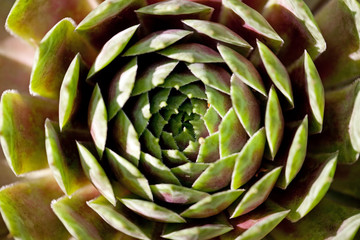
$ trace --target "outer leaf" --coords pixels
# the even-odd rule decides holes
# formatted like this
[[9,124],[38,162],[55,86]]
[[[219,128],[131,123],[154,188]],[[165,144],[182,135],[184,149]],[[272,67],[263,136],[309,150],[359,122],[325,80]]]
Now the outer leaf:
[[122,237],[122,233],[117,232],[116,230],[112,228],[95,212],[86,205],[86,201],[98,196],[99,192],[91,186],[88,186],[78,191],[70,197],[64,197],[52,202],[51,206],[53,210],[58,217],[62,222],[67,229],[71,234],[74,238],[81,240],[89,239],[90,240],[113,239],[117,237]]
[[57,119],[57,107],[55,102],[36,97],[20,94],[14,91],[7,91],[3,93],[1,100],[1,116],[0,120],[1,136],[1,143],[4,154],[11,168],[16,175],[21,174],[36,170],[42,169],[48,166],[46,157],[44,123],[46,118]]
[[30,0],[31,1],[18,0],[14,5],[8,17],[6,24],[7,28],[12,32],[32,44],[37,44],[53,25],[65,17],[72,17],[76,22],[80,22],[92,9],[90,2],[85,0],[81,0],[74,2],[70,0],[58,1]]
[[61,85],[67,69],[72,60],[79,51],[81,55],[88,64],[95,58],[96,52],[91,46],[75,32],[75,23],[70,19],[65,18],[54,26],[44,37],[41,42],[36,54],[31,76],[30,88],[30,92],[34,94],[49,98],[58,99]]
[[51,176],[46,176],[41,178],[31,179],[8,186],[1,189],[0,194],[0,201],[1,213],[8,228],[13,237],[20,239],[37,239],[41,240],[59,238],[65,239],[69,238],[69,234],[52,211],[50,207],[50,202],[55,199],[61,196],[62,192],[55,181]]
[[142,200],[126,198],[123,198],[119,199],[124,205],[133,211],[151,220],[156,221],[170,223],[182,223],[187,222],[181,216],[174,212],[166,208],[160,206],[152,202]]

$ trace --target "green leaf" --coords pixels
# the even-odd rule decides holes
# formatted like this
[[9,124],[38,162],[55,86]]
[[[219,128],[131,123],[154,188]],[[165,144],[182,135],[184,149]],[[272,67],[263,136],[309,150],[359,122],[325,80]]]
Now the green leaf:
[[214,162],[218,160],[220,158],[219,149],[219,133],[215,133],[202,140],[200,139],[199,138],[200,144],[200,148],[198,156],[196,162],[201,163],[201,162],[206,163]]
[[229,110],[232,106],[232,104],[231,99],[229,95],[219,91],[211,87],[207,86],[206,87],[206,94],[208,98],[208,102],[210,105],[210,107],[213,107],[221,117],[224,117]]
[[135,238],[145,240],[150,240],[154,228],[154,224],[136,216],[126,208],[123,204],[119,204],[115,207],[110,204],[103,196],[101,196],[93,200],[87,202],[90,208],[91,208],[102,218],[111,226],[117,230]]
[[126,186],[133,193],[141,197],[152,201],[153,197],[148,181],[140,171],[131,163],[127,160],[122,157],[106,147],[105,153],[110,165],[111,165],[114,173],[119,182]]
[[161,85],[159,86],[166,88],[174,88],[178,89],[182,86],[189,84],[198,80],[199,79],[189,72],[185,71],[183,72],[177,73],[175,72],[171,73],[165,80],[165,82]]
[[31,44],[36,45],[51,28],[64,17],[70,17],[77,22],[81,21],[92,9],[90,2],[85,0],[80,0],[70,4],[66,1],[58,2],[60,1],[28,0],[17,0],[10,12],[6,22],[6,28],[10,30],[14,34],[19,36]]
[[169,58],[190,63],[219,63],[223,62],[223,60],[219,54],[220,53],[218,53],[212,49],[204,45],[196,43],[185,43],[183,44],[173,45],[165,49],[158,52],[160,54]]
[[176,166],[190,162],[187,158],[184,153],[176,149],[170,149],[168,150],[162,150],[163,161],[166,162],[167,165],[174,165]]
[[191,186],[194,182],[201,174],[203,172],[207,169],[209,165],[205,163],[196,163],[191,162],[172,168],[171,170],[179,180],[180,180],[183,185],[187,186]]
[[251,211],[257,207],[261,204],[267,199],[277,180],[280,174],[282,167],[277,167],[268,173],[259,180],[253,185],[250,188],[245,194],[241,200],[234,209],[230,209],[231,219],[247,213]]
[[176,177],[171,171],[161,160],[154,157],[149,154],[143,153],[141,153],[140,161],[140,165],[144,171],[143,171],[145,175],[149,176],[148,179],[151,179],[152,182],[159,183],[167,183],[177,185],[181,185],[179,181]]
[[161,109],[167,106],[167,102],[171,89],[172,88],[160,88],[155,94],[150,97],[150,111],[152,114],[156,113]]
[[226,70],[221,67],[214,64],[207,63],[190,63],[192,64],[187,64],[187,66],[194,76],[201,80],[204,84],[214,88],[228,94],[230,93],[230,75]]
[[259,129],[246,143],[240,152],[239,156],[236,160],[234,168],[232,175],[231,189],[236,189],[240,187],[250,180],[255,174],[258,170],[261,164],[265,147],[266,138],[264,128]]
[[228,191],[219,192],[205,198],[201,200],[193,205],[191,205],[188,209],[181,213],[181,216],[189,218],[204,218],[216,215],[224,210],[229,206],[242,194],[244,190],[226,190]]
[[189,98],[195,98],[200,99],[207,100],[207,97],[205,93],[205,89],[203,85],[198,83],[193,83],[183,86],[179,88],[179,91],[185,95]]
[[154,63],[147,66],[146,70],[137,76],[137,79],[136,79],[134,88],[132,92],[132,96],[141,94],[151,90],[152,89],[164,83],[165,80],[174,69],[177,66],[178,62],[170,59],[165,59]]
[[129,114],[129,117],[135,129],[139,136],[141,135],[147,126],[151,117],[150,106],[149,98],[148,93],[144,93],[135,98],[134,102],[132,102],[132,107]]
[[272,197],[277,203],[286,208],[292,210],[287,217],[291,222],[296,222],[302,218],[312,210],[320,201],[325,195],[330,186],[335,172],[338,153],[333,153],[331,154],[325,154],[308,157],[305,161],[304,165],[299,173],[299,176],[285,191],[279,192]]
[[[284,41],[281,38],[266,20],[261,14],[244,3],[240,2],[236,0],[223,0],[223,6],[232,11],[242,19],[248,28],[253,29],[252,31],[256,33],[258,39],[262,39],[275,51],[279,50],[282,45]],[[225,21],[223,19],[222,23]]]
[[95,212],[87,206],[86,201],[90,200],[98,196],[99,192],[91,186],[83,188],[78,191],[70,197],[63,197],[54,201],[52,201],[51,206],[53,210],[57,216],[64,225],[71,235],[77,239],[82,240],[88,239],[93,240],[110,239],[118,237],[122,237],[122,234],[118,232],[110,226]]
[[106,173],[93,154],[89,149],[80,143],[77,142],[77,146],[79,153],[82,166],[85,174],[92,183],[99,191],[111,204],[116,205],[116,200],[113,188],[109,179],[106,174]]
[[96,148],[100,158],[102,157],[106,142],[108,126],[107,125],[108,120],[107,115],[107,111],[104,100],[102,96],[101,91],[98,85],[96,84],[91,97],[89,105],[88,120],[88,124],[90,131],[92,137],[95,143]]
[[[158,112],[153,115],[152,116],[149,123],[148,128],[155,137],[158,138],[162,135],[164,127],[168,122],[166,121],[165,120],[160,113],[159,114]],[[150,103],[150,107],[151,109],[151,105]]]
[[234,74],[231,78],[231,98],[235,112],[236,112],[239,119],[249,136],[252,136],[260,127],[261,116],[260,115],[260,108],[259,104],[257,100],[249,88],[237,77]]
[[266,97],[267,96],[265,88],[260,75],[252,63],[244,57],[234,50],[230,48],[220,44],[219,43],[217,47],[221,55],[233,73],[239,78],[246,84],[261,94]]
[[231,223],[234,228],[234,230],[226,234],[221,236],[221,240],[238,240],[261,239],[266,239],[265,236],[270,232],[286,217],[290,210],[286,210],[267,200],[266,202],[251,212],[237,218],[231,220]]
[[234,47],[239,49],[238,51],[245,56],[247,56],[253,48],[250,44],[246,42],[243,38],[234,32],[230,29],[223,25],[218,23],[208,21],[193,19],[181,21],[188,26],[196,30],[196,31],[224,44],[227,44]]
[[266,45],[259,41],[257,41],[257,45],[260,55],[262,62],[263,63],[267,73],[271,79],[274,84],[286,98],[289,104],[293,109],[294,106],[294,102],[292,89],[290,79],[286,69],[281,62],[276,56]]
[[120,55],[127,45],[133,36],[137,29],[138,29],[139,25],[135,25],[120,32],[114,36],[109,40],[106,43],[102,48],[97,57],[90,70],[88,74],[88,78],[90,78],[107,66],[118,56]]
[[56,181],[61,189],[66,195],[70,195],[78,189],[89,183],[83,171],[81,166],[79,157],[74,140],[71,140],[70,135],[74,133],[71,132],[67,133],[60,133],[60,130],[58,124],[48,119],[45,122],[45,143],[48,162],[53,175]]
[[97,52],[75,32],[75,24],[72,19],[65,18],[56,24],[43,38],[36,53],[30,81],[30,92],[33,94],[48,98],[57,99],[59,98],[60,87],[66,73],[67,69],[75,55],[79,52],[84,59],[86,63],[92,62]]
[[157,185],[152,185],[150,186],[153,193],[156,198],[162,201],[169,202],[167,203],[184,204],[191,204],[195,203],[208,196],[209,196],[209,194],[189,188],[172,184],[155,184]]
[[275,159],[274,158],[281,144],[283,137],[284,129],[284,125],[285,125],[281,107],[275,88],[272,86],[269,93],[269,97],[267,102],[265,116],[265,129],[269,150],[270,148],[271,159]]
[[145,129],[140,139],[140,140],[142,144],[141,146],[144,151],[150,154],[156,158],[160,159],[162,158],[161,151],[161,147],[159,143],[159,139],[154,136],[148,129]]
[[134,57],[124,66],[117,73],[110,83],[108,94],[108,118],[110,120],[115,117],[118,112],[125,104],[131,95],[133,88],[135,83],[136,75],[138,68],[137,58]]
[[115,149],[124,157],[130,161],[137,167],[139,161],[140,155],[140,144],[139,140],[138,135],[134,127],[122,109],[117,114],[114,119],[114,124],[112,127],[112,140],[115,146]]
[[57,238],[64,239],[69,239],[69,234],[50,208],[50,202],[54,199],[59,198],[63,193],[54,179],[50,176],[46,176],[39,178],[29,179],[4,187],[0,191],[0,202],[1,214],[12,236],[17,239],[37,239],[41,240]]
[[1,134],[0,138],[3,151],[9,165],[15,174],[18,175],[48,167],[45,146],[45,134],[44,127],[45,119],[48,118],[55,120],[58,118],[57,113],[57,103],[51,100],[21,94],[15,91],[5,91],[1,98],[1,115],[0,122]]
[[242,126],[233,108],[231,108],[224,117],[219,127],[220,155],[221,157],[225,157],[233,153],[240,152],[240,151],[246,142],[248,138],[246,132]]
[[[209,107],[206,113],[203,118],[203,119],[208,130],[209,134],[213,134],[213,133],[217,132],[222,119],[221,118],[213,106],[212,106],[210,107]],[[221,143],[221,140],[220,141]]]
[[193,32],[189,31],[178,29],[172,29],[168,30],[158,31],[147,36],[141,40],[130,47],[123,55],[124,56],[133,56],[158,51],[164,49],[192,33]]
[[299,127],[298,127],[294,136],[291,143],[287,156],[286,161],[286,165],[281,174],[277,183],[280,188],[285,189],[295,177],[297,175],[301,168],[305,159],[307,150],[308,130],[308,119],[306,115]]
[[79,90],[84,82],[87,69],[84,62],[79,54],[77,54],[70,64],[69,68],[67,70],[61,85],[59,97],[59,121],[60,129],[63,129],[66,125],[70,125],[71,123],[76,121],[76,115],[75,115],[77,111],[80,107],[81,101],[81,94]]
[[213,163],[211,163],[207,169],[196,179],[192,186],[193,189],[200,190],[206,192],[213,192],[221,189],[226,187],[230,184],[233,171],[236,160],[239,156],[239,153],[233,154],[222,158]]
[[153,221],[169,223],[184,223],[187,221],[186,220],[176,213],[166,208],[160,206],[152,202],[136,199],[123,198],[119,199],[124,205],[133,211]]

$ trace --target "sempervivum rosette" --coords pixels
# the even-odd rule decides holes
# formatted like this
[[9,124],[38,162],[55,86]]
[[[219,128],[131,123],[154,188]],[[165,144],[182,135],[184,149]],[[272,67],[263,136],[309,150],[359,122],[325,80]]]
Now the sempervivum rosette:
[[[265,237],[271,239],[354,239],[360,226],[359,187],[355,186],[360,144],[359,50],[360,4],[354,0],[313,1],[310,6],[316,17],[303,0],[274,0],[262,1],[218,0],[179,1],[109,0],[98,3],[94,1],[29,1],[17,0],[8,17],[6,27],[38,48],[31,73],[30,94],[10,90],[3,93],[1,100],[1,144],[10,167],[16,175],[24,176],[23,180],[3,188],[0,192],[1,212],[10,235],[18,239],[122,239],[261,239]],[[337,165],[340,170],[329,193]],[[30,171],[40,173],[29,176]]]

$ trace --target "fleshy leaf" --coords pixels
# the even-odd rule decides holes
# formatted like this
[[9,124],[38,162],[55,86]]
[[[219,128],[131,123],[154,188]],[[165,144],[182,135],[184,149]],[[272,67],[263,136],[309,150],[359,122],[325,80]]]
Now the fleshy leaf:
[[1,189],[0,194],[0,201],[1,213],[8,228],[13,237],[19,239],[37,239],[41,240],[58,238],[65,239],[69,239],[69,234],[52,211],[50,207],[50,202],[54,199],[59,198],[63,193],[54,179],[50,176],[46,176],[41,178],[30,179],[10,185]]
[[265,203],[249,213],[239,217],[231,220],[234,230],[222,236],[221,235],[221,240],[231,240],[266,239],[265,236],[272,230],[286,217],[290,210],[286,210],[274,204],[267,200]]
[[122,157],[106,147],[105,153],[110,165],[112,166],[113,171],[119,182],[128,187],[129,190],[135,194],[152,201],[153,197],[148,181],[140,171],[131,163],[127,160]]
[[163,222],[168,223],[182,223],[187,222],[181,216],[174,212],[164,207],[162,207],[152,202],[136,199],[124,198],[120,198],[122,199],[119,199],[124,205],[133,211],[153,221]]
[[220,158],[219,149],[219,133],[213,133],[215,134],[209,136],[202,140],[201,139],[199,153],[196,161],[200,163],[202,162],[207,163],[213,162],[219,159]]
[[221,117],[224,117],[231,107],[232,105],[231,99],[229,95],[219,91],[214,88],[207,86],[206,87],[206,94],[208,98],[208,102],[210,105],[210,106],[214,108]]
[[236,160],[239,156],[239,153],[233,154],[222,158],[211,164],[209,166],[196,180],[192,186],[192,188],[198,190],[206,192],[213,192],[224,188],[230,184],[233,171]]
[[56,0],[55,1],[31,0],[18,0],[14,5],[7,19],[6,26],[10,31],[32,44],[37,44],[53,25],[65,17],[72,17],[76,22],[80,22],[92,9],[91,3],[85,0],[81,0],[74,2],[70,0],[65,0],[60,2]]
[[323,239],[346,240],[356,239],[358,235],[357,233],[360,226],[360,214],[359,210],[333,200],[329,197],[325,197],[309,214],[300,221],[295,224],[286,220],[279,224],[277,228],[269,234],[271,238],[278,239],[287,238],[290,234],[293,240],[312,239]]
[[140,157],[140,144],[137,132],[136,132],[134,127],[122,109],[117,114],[114,119],[114,124],[112,127],[112,139],[116,150],[124,157],[130,161],[137,167]]
[[159,143],[159,139],[154,136],[148,129],[145,129],[140,139],[140,140],[142,144],[141,146],[144,151],[150,154],[156,158],[161,159],[161,147]]
[[[84,82],[87,70],[87,68],[80,55],[81,54],[77,54],[70,64],[70,65],[66,72],[63,80],[61,85],[59,97],[59,125],[61,129],[72,124],[76,121],[78,117],[76,114],[78,109],[82,107],[81,103],[81,99],[86,90],[82,84]],[[80,88],[83,91],[79,91]]]
[[358,124],[360,104],[360,80],[358,79],[352,83],[341,88],[327,91],[325,97],[324,127],[323,128],[322,134],[312,136],[309,140],[309,152],[330,152],[339,151],[339,156],[338,160],[339,162],[348,164],[353,163],[358,160],[360,149],[360,129]]
[[73,237],[77,239],[84,239],[94,240],[109,239],[119,237],[121,237],[122,234],[118,232],[114,229],[109,226],[99,215],[87,206],[86,201],[90,200],[98,196],[99,192],[90,185],[90,186],[82,188],[70,197],[63,197],[55,201],[52,201],[51,207],[60,220],[64,225]]
[[265,116],[265,130],[267,139],[267,143],[270,150],[270,156],[273,160],[281,144],[283,136],[284,130],[284,125],[285,125],[281,107],[275,88],[272,86],[269,93],[269,97],[267,102]]
[[189,220],[191,222],[187,224],[174,224],[170,225],[170,224],[166,225],[162,236],[163,238],[175,240],[189,239],[204,240],[213,239],[226,233],[233,229],[231,225],[227,221],[225,215],[218,215],[213,217],[205,219],[207,220],[202,222],[200,218],[193,221]]
[[267,96],[265,88],[260,75],[251,62],[232,49],[223,45],[219,44],[217,47],[221,55],[224,59],[226,63],[235,75],[239,78],[246,84],[250,87],[254,89],[261,94],[266,97]]
[[141,166],[145,175],[149,176],[148,179],[151,179],[151,182],[160,183],[167,183],[177,185],[181,185],[179,181],[176,177],[166,165],[160,160],[154,157],[149,154],[143,153],[141,153],[140,162],[140,168]]
[[15,174],[19,175],[25,173],[45,168],[48,166],[45,148],[45,134],[44,127],[45,119],[48,118],[55,120],[57,119],[57,105],[55,101],[21,94],[14,91],[5,91],[1,98],[1,119],[0,123],[1,129],[1,145],[9,165]]
[[[252,41],[256,38],[261,40],[267,43],[274,51],[278,51],[284,42],[281,38],[266,20],[260,13],[248,6],[244,3],[236,0],[224,0],[223,5],[227,11],[231,11],[235,13],[239,17],[240,17],[243,22],[241,25],[245,25],[243,28],[247,29],[252,34],[247,34],[251,39]],[[226,11],[224,12],[219,21],[233,30],[236,30],[232,28],[235,24],[230,22],[230,19],[225,15]],[[240,28],[239,30],[245,30]],[[252,44],[252,42],[249,43]]]
[[221,212],[229,206],[242,194],[244,190],[229,190],[227,191],[219,192],[205,198],[201,200],[193,205],[191,205],[188,209],[181,213],[181,216],[189,218],[203,218],[213,216]]
[[70,195],[78,189],[89,183],[83,171],[81,166],[78,152],[76,147],[75,140],[71,139],[72,132],[64,133],[64,132],[60,134],[60,130],[58,124],[47,119],[45,122],[45,143],[48,162],[53,175],[59,186],[65,194]]
[[302,218],[316,206],[325,195],[330,186],[333,177],[335,173],[338,153],[334,153],[332,154],[324,154],[306,158],[304,165],[299,173],[299,177],[284,191],[276,191],[271,197],[280,205],[288,209],[292,209],[287,218],[292,222],[296,222]]
[[132,106],[129,115],[129,117],[135,129],[139,136],[141,135],[147,126],[150,118],[151,118],[150,105],[148,93],[142,93],[144,94],[138,96],[134,102],[132,102]]
[[291,143],[287,156],[286,161],[286,165],[281,174],[277,183],[278,187],[285,189],[295,177],[300,170],[302,166],[306,156],[308,133],[308,119],[306,115],[305,117],[296,131]]
[[149,240],[154,227],[153,223],[146,221],[142,218],[138,218],[123,205],[119,203],[116,207],[112,206],[103,196],[101,196],[93,200],[87,202],[90,208],[91,208],[111,226],[117,230],[122,232],[137,239]]
[[89,149],[82,144],[77,142],[77,146],[79,153],[81,161],[82,166],[86,175],[92,183],[99,191],[111,204],[116,205],[116,200],[113,188],[109,179],[106,174],[106,173],[93,154]]
[[248,189],[245,194],[242,198],[240,202],[236,205],[234,209],[230,209],[231,219],[247,213],[251,211],[257,207],[261,204],[267,199],[279,176],[281,171],[282,166],[274,169],[268,173],[259,180]]
[[138,23],[134,10],[145,5],[147,1],[141,0],[113,0],[111,1],[104,1],[100,4],[83,19],[76,28],[76,32],[80,33],[81,35],[90,40],[93,45],[100,49],[109,39],[119,32],[134,25]]
[[215,108],[211,106],[207,111],[203,118],[209,133],[210,134],[212,134],[218,131],[219,126],[221,122],[221,118],[217,112],[216,112]]
[[189,69],[197,78],[201,80],[204,84],[214,88],[228,94],[230,93],[230,76],[228,72],[222,68],[218,66],[213,64],[199,63],[193,63],[187,65]]
[[55,99],[59,98],[60,87],[68,67],[75,55],[80,52],[80,53],[86,63],[89,64],[95,59],[96,52],[90,45],[75,32],[75,28],[73,20],[66,18],[56,24],[43,38],[36,53],[30,81],[30,92],[34,94],[49,98]]
[[237,189],[243,185],[253,177],[259,168],[262,162],[266,139],[265,132],[264,128],[262,128],[257,132],[247,141],[245,145],[242,149],[235,163],[234,170],[232,176],[231,189]]
[[162,150],[163,161],[166,162],[167,165],[173,165],[177,166],[183,164],[188,163],[189,161],[183,152],[180,151],[176,149],[170,149],[168,150]]
[[155,197],[161,200],[169,203],[182,204],[191,204],[195,203],[208,196],[209,196],[209,194],[189,188],[188,188],[181,186],[170,184],[155,184],[157,185],[152,185],[150,186],[153,193]]
[[231,98],[235,112],[236,112],[239,119],[249,136],[252,136],[260,127],[261,116],[260,115],[260,108],[259,104],[257,100],[249,88],[237,77],[234,74],[231,78]]
[[167,59],[165,60],[159,61],[149,65],[144,72],[137,76],[132,94],[134,96],[148,91],[159,85],[163,84],[165,80],[168,76],[171,73],[178,63],[177,61]]
[[93,138],[97,151],[101,159],[105,146],[107,137],[108,123],[107,125],[108,117],[107,111],[104,100],[102,96],[101,91],[98,85],[96,84],[91,97],[89,105],[88,120],[88,124],[92,138]]
[[235,109],[230,109],[224,117],[222,121],[219,126],[220,148],[220,156],[225,157],[233,153],[240,152],[240,151],[246,142],[248,138],[246,132],[242,126],[234,110]]
[[223,62],[223,60],[219,54],[217,52],[210,48],[204,45],[196,43],[187,43],[183,44],[173,45],[165,49],[158,52],[160,54],[169,58],[190,63],[219,63]]
[[129,98],[133,89],[135,82],[138,66],[136,57],[134,57],[124,66],[122,67],[112,80],[109,87],[108,104],[108,119],[112,119],[125,104]]
[[243,38],[225,26],[221,24],[214,22],[192,19],[181,21],[188,26],[196,30],[196,31],[224,44],[229,45],[239,50],[237,51],[241,53],[246,57],[250,52],[253,49],[251,45],[246,42]]
[[200,176],[202,172],[204,172],[209,165],[205,163],[194,163],[190,162],[171,169],[171,170],[182,183],[183,185],[187,186],[191,186],[196,179]]
[[166,88],[174,88],[179,89],[180,87],[196,81],[199,79],[192,74],[188,72],[181,72],[179,73],[172,73],[166,78],[164,83],[161,85],[159,86]]
[[147,53],[155,52],[156,51],[161,50],[171,45],[185,37],[191,34],[192,32],[190,31],[178,29],[169,29],[171,30],[166,30],[155,32],[149,35],[133,45],[122,55],[125,56],[132,56],[139,55]]
[[88,78],[90,78],[98,72],[100,71],[108,65],[123,51],[130,40],[136,31],[138,29],[139,25],[135,25],[120,32],[114,36],[108,41],[106,43],[102,48],[97,57],[90,70],[88,74]]
[[162,108],[167,106],[167,100],[169,96],[171,89],[172,88],[160,88],[155,94],[150,97],[150,110],[152,114],[156,113]]
[[183,86],[179,88],[179,91],[190,98],[195,98],[200,99],[207,100],[207,95],[206,97],[204,86],[201,84],[197,83],[194,83],[190,84]]
[[292,109],[294,106],[294,102],[292,89],[290,79],[286,69],[280,61],[276,56],[266,45],[259,41],[257,41],[257,45],[260,55],[263,64],[265,68],[267,73],[274,84],[280,91],[284,95],[290,106]]

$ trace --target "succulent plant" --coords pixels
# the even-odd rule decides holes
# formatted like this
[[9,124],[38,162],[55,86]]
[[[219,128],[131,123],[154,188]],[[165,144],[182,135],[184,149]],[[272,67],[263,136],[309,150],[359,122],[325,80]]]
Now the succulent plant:
[[[146,0],[16,0],[7,18],[6,27],[9,32],[21,38],[36,49],[31,71],[28,64],[24,71],[21,51],[13,53],[9,44],[0,44],[0,80],[5,82],[10,74],[10,87],[16,89],[4,91],[1,98],[0,140],[7,163],[20,180],[0,189],[0,207],[3,220],[0,234],[18,239],[256,239],[359,239],[360,217],[359,157],[360,147],[360,59],[360,4],[355,0],[221,0],[172,0],[166,1]],[[19,40],[1,36],[0,41],[17,45]],[[7,0],[0,3],[9,6],[13,2]],[[29,94],[24,86],[30,82]]]

